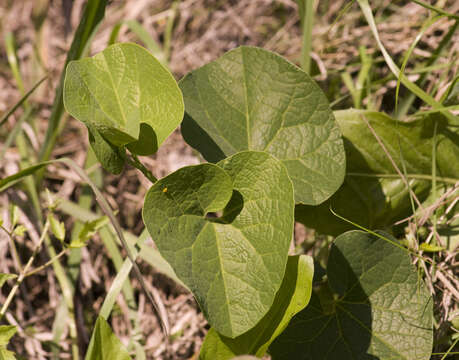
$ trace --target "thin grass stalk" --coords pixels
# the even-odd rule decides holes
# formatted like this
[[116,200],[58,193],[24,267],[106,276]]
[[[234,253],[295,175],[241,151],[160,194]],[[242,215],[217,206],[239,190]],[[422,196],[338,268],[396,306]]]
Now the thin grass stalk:
[[[429,68],[433,66],[446,46],[448,45],[457,29],[459,25],[459,21],[456,21],[453,26],[449,29],[448,33],[444,36],[431,56],[427,61],[424,68]],[[417,96],[411,91],[400,103],[398,110],[395,114],[395,118],[402,118],[407,115],[411,107]],[[416,83],[422,88],[425,84],[428,76],[430,72],[427,71],[422,73],[419,79]]]

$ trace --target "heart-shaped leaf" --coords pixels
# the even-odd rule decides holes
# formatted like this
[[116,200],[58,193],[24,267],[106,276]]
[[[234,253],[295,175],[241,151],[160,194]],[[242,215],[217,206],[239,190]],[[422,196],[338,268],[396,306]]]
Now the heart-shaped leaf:
[[318,86],[305,72],[278,55],[262,49],[251,47],[240,47],[225,54],[218,59],[190,73],[179,82],[183,93],[187,115],[182,125],[182,133],[186,141],[200,152],[209,161],[215,161],[243,150],[258,150],[268,152],[284,163],[294,184],[296,203],[315,205],[324,201],[336,191],[343,181],[345,160],[343,145],[339,129],[325,96]]
[[343,134],[347,161],[347,174],[343,185],[329,200],[317,207],[299,205],[296,209],[296,219],[309,227],[317,229],[321,233],[337,235],[353,227],[330,213],[330,206],[339,214],[367,228],[383,228],[412,214],[412,209],[408,190],[367,125],[366,120],[378,135],[401,171],[406,167],[410,186],[421,202],[426,199],[431,187],[431,179],[422,180],[422,176],[430,176],[432,172],[432,150],[434,130],[436,125],[436,156],[438,185],[444,178],[454,184],[459,178],[459,162],[451,160],[459,158],[459,145],[458,123],[454,124],[442,117],[429,117],[411,122],[403,122],[395,120],[383,113],[360,110],[345,110],[334,112]]
[[[183,117],[184,108],[182,95],[173,77],[168,70],[155,59],[147,50],[133,43],[119,43],[111,46],[93,57],[70,62],[67,68],[64,86],[64,105],[70,114],[87,125],[97,143],[104,140],[116,147],[126,146],[134,153],[141,155],[147,155],[156,152],[157,148],[178,125]],[[98,139],[99,133],[102,139]]]
[[[273,360],[290,359],[313,360],[328,359],[338,359],[421,360],[430,358],[433,340],[432,321],[432,300],[423,281],[419,276],[406,251],[376,236],[359,231],[350,231],[336,238],[331,248],[327,270],[329,285],[317,295],[313,293],[309,305],[293,318],[286,330],[277,338],[269,349]],[[393,242],[397,240],[384,233],[379,233]]]
[[276,337],[280,335],[287,326],[292,317],[306,306],[309,301],[311,295],[312,283],[314,268],[313,261],[310,256],[303,255],[289,257],[283,281],[270,310],[256,326],[247,332],[233,339],[220,335],[215,329],[211,328],[207,334],[201,349],[200,356],[200,360],[228,360],[238,355],[251,354],[261,357],[265,354],[269,346]]
[[[151,187],[146,196],[143,211],[144,222],[163,257],[170,263],[177,275],[194,294],[210,324],[224,336],[235,337],[252,328],[268,311],[282,282],[287,260],[288,249],[292,238],[294,202],[292,185],[285,168],[278,160],[266,153],[246,151],[237,154],[217,164],[203,164],[183,168],[160,180]],[[209,215],[220,210],[224,210],[220,219]]]

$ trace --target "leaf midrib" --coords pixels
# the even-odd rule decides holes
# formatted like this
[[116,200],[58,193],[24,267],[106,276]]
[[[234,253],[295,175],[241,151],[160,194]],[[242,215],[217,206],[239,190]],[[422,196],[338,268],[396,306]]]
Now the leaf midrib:
[[106,55],[103,51],[101,54],[103,55],[102,57],[104,61],[105,67],[106,72],[107,72],[111,82],[116,101],[117,101],[118,107],[120,109],[120,113],[122,117],[124,127],[126,127],[127,123],[127,122],[123,107],[122,107],[118,92],[114,82],[114,80],[108,66]]

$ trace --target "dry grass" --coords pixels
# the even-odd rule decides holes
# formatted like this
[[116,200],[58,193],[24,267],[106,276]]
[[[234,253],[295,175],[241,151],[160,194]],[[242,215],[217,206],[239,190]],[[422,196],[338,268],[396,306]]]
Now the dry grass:
[[[179,5],[171,43],[170,67],[176,78],[218,57],[228,50],[242,44],[255,45],[277,52],[297,63],[302,50],[296,3],[292,0],[182,0]],[[48,2],[35,0],[13,1],[4,0],[0,3],[1,33],[12,31],[16,38],[20,68],[27,89],[45,74],[49,74],[49,81],[36,92],[30,100],[36,108],[37,133],[31,132],[31,146],[37,151],[43,140],[54,92],[71,40],[71,32],[78,24],[85,1],[75,0],[70,17],[64,16],[60,1],[54,1],[41,12],[39,4]],[[363,45],[381,65],[375,68],[373,77],[376,81],[389,75],[368,28],[355,4],[336,21],[346,1],[320,1],[313,36],[313,57],[318,67],[317,79],[333,100],[348,93],[340,81],[340,72],[347,71],[354,75],[360,68],[358,49]],[[141,290],[137,292],[143,341],[149,359],[189,359],[197,354],[206,331],[206,323],[191,295],[146,265],[141,264],[147,283],[154,284],[167,310],[174,335],[168,347],[150,305]],[[28,279],[7,315],[7,320],[19,327],[19,337],[14,338],[13,349],[28,359],[49,359],[45,344],[52,340],[52,326],[60,301],[60,289],[51,269]],[[75,297],[76,306],[83,309],[82,327],[92,324],[115,274],[114,269],[99,238],[95,237],[82,253],[81,274],[78,283],[80,296]],[[399,61],[416,36],[428,12],[414,3],[383,0],[376,3],[375,16],[381,20],[379,28],[383,42],[392,56]],[[137,19],[156,41],[162,42],[172,1],[114,0],[108,7],[105,20],[93,42],[91,53],[98,52],[105,47],[113,25],[121,19]],[[113,208],[118,210],[122,226],[138,235],[143,229],[140,212],[149,181],[135,169],[127,168],[121,176],[106,175],[104,192]],[[438,272],[427,271],[430,287],[435,296],[439,324],[438,339],[449,331],[449,322],[458,312],[457,252],[438,258]],[[144,161],[158,178],[182,166],[199,162],[197,156],[183,141],[177,130],[153,157]],[[17,245],[25,260],[39,237],[26,194],[19,189],[0,194],[0,214],[8,227],[8,207],[10,203],[17,203],[22,210],[20,220],[28,229],[27,237],[18,238]],[[87,140],[84,128],[76,121],[70,120],[52,155],[72,157],[82,167],[85,159]],[[457,34],[448,50],[437,62],[446,68],[430,72],[426,89],[445,89],[458,69],[459,38]],[[49,177],[44,185],[64,199],[77,200],[81,192],[79,179],[68,170],[56,166],[48,168]],[[20,98],[4,52],[0,52],[0,114],[6,110]],[[416,60],[428,58],[451,25],[451,20],[443,19],[428,31],[414,53]],[[111,323],[118,336],[127,344],[131,332],[126,304],[121,296]],[[393,109],[395,80],[390,80],[372,90],[375,107],[385,110]],[[0,230],[0,272],[17,272],[17,266],[10,255],[7,236]],[[16,147],[11,146],[0,161],[0,177],[17,172],[20,158]],[[3,140],[22,114],[19,110],[0,131]],[[314,236],[313,232],[296,227],[297,244]],[[452,13],[458,13],[459,2],[453,0],[441,2]],[[122,41],[137,41],[135,35],[123,28],[119,36]],[[62,340],[62,358],[70,358],[68,341]],[[62,215],[69,229],[74,219]],[[44,263],[48,258],[43,252],[36,263]],[[349,98],[345,98],[340,107],[350,107]],[[448,195],[450,199],[458,196],[457,191]],[[0,304],[6,298],[0,294]]]

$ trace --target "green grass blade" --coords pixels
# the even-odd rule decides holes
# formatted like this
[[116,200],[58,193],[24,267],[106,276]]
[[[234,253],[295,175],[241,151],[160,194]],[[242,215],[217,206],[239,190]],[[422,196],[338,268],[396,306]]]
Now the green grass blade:
[[8,61],[14,77],[21,94],[24,94],[25,90],[24,91],[24,86],[20,72],[16,54],[16,49],[14,37],[11,32],[6,32],[4,39],[6,50]]
[[[408,89],[427,104],[431,106],[435,109],[439,109],[443,106],[438,102],[431,96],[425,92],[415,84],[408,80],[408,78],[400,72],[400,70],[392,59],[387,51],[381,42],[374,18],[371,9],[369,5],[368,0],[357,0],[366,19],[368,23],[379,48],[388,66],[391,71],[396,77],[400,77],[401,83]],[[444,115],[449,119],[455,120],[457,117],[449,112],[440,110],[440,112]]]
[[[363,100],[364,95],[364,91],[366,88],[369,93],[371,86],[370,75],[370,71],[373,64],[372,57],[367,52],[365,46],[359,46],[359,53],[362,65],[357,78],[356,85],[357,96],[359,108],[361,107]],[[371,108],[370,102],[367,108]]]
[[[157,250],[145,244],[140,250],[139,257],[141,258],[153,267],[159,272],[173,280],[180,285],[186,288],[186,287],[177,277],[175,273],[170,266],[164,259]],[[79,205],[67,200],[61,200],[59,203],[58,209],[66,214],[71,215],[76,219],[80,221],[91,221],[96,219],[100,216],[79,206]],[[134,235],[124,230],[124,235],[131,248],[137,251],[136,246],[138,242],[138,238]],[[114,232],[113,227],[110,231]]]
[[98,26],[104,17],[107,0],[92,0],[87,2],[82,18],[74,36],[69,52],[68,52],[66,60],[56,92],[45,138],[39,157],[40,161],[44,161],[49,159],[50,155],[58,136],[60,128],[60,122],[64,112],[63,99],[63,83],[65,75],[65,69],[68,63],[73,60],[79,59],[83,54]]
[[0,159],[3,159],[4,156],[6,151],[15,140],[18,135],[22,129],[22,124],[30,117],[31,113],[31,109],[30,108],[24,111],[24,112],[13,128],[11,132],[9,134],[0,152]]
[[421,39],[425,32],[436,22],[445,16],[441,15],[439,16],[433,17],[427,20],[423,25],[420,31],[417,35],[413,42],[412,42],[403,59],[400,71],[400,75],[397,79],[396,91],[395,100],[395,112],[397,115],[398,99],[399,93],[401,80],[400,76],[404,74],[406,66],[410,57],[416,46]]
[[24,103],[32,93],[36,90],[38,86],[44,82],[47,78],[47,76],[45,76],[34,85],[23,97],[1,117],[0,122],[0,126],[2,126],[8,119],[20,106],[24,104]]
[[360,109],[359,103],[359,99],[357,93],[358,93],[356,87],[355,89],[354,83],[351,76],[349,72],[344,72],[341,74],[341,78],[344,84],[348,89],[353,101],[353,106],[358,109]]
[[168,321],[163,318],[161,313],[155,300],[148,289],[132,254],[133,247],[129,245],[124,236],[124,234],[109,204],[95,184],[91,181],[86,173],[72,160],[68,158],[62,158],[48,161],[37,164],[21,171],[0,181],[0,192],[11,186],[25,177],[31,175],[52,163],[63,163],[76,172],[83,181],[84,181],[90,186],[96,197],[97,202],[105,214],[109,219],[115,230],[117,236],[125,250],[129,259],[132,263],[136,275],[149,300],[153,305],[165,335],[168,336],[169,332]]
[[412,0],[412,1],[421,6],[428,9],[433,11],[437,13],[454,19],[459,20],[459,15],[452,14],[448,12],[447,12],[440,8],[420,0]]
[[109,38],[108,45],[116,43],[120,29],[124,25],[132,32],[143,42],[146,47],[152,54],[156,58],[165,66],[168,67],[167,58],[163,50],[159,44],[155,41],[144,27],[136,20],[124,20],[117,23],[113,28]]
[[167,21],[165,30],[164,35],[164,53],[165,61],[169,63],[171,48],[171,42],[174,22],[176,18],[178,10],[179,1],[175,0],[172,5],[170,9],[171,13]]
[[459,110],[459,105],[453,105],[449,106],[444,106],[437,109],[429,110],[422,110],[417,112],[412,115],[416,117],[417,117],[440,112],[445,111],[455,111]]
[[[122,265],[118,271],[116,276],[105,298],[101,309],[99,315],[107,319],[108,319],[114,304],[127,279],[132,268],[132,263],[127,259]],[[145,241],[148,235],[148,231],[144,230],[141,235],[138,239],[136,243],[137,246],[141,247]],[[138,257],[139,251],[136,246],[136,248],[133,249],[132,254],[136,259]]]
[[[424,66],[423,70],[428,70],[423,72],[417,83],[421,87],[425,84],[428,75],[431,71],[435,70],[433,66],[446,46],[451,40],[457,29],[459,25],[459,21],[456,21],[453,26],[451,26],[446,35],[442,39]],[[410,108],[416,97],[414,93],[410,92],[408,96],[401,102],[398,108],[398,113],[396,113],[396,118],[403,118],[408,112]],[[444,65],[449,66],[449,63]]]
[[[25,92],[22,78],[17,60],[16,47],[15,47],[13,34],[10,32],[5,35],[5,43],[7,56],[9,65],[21,94],[25,96]],[[16,134],[14,135],[17,139],[16,141],[17,147],[21,157],[20,164],[20,168],[25,168],[31,165],[34,154],[30,152],[30,147],[22,131],[22,127],[19,127]],[[25,183],[26,190],[29,196],[33,206],[33,209],[40,223],[41,223],[43,219],[35,181],[33,178],[28,178]],[[25,110],[30,112],[31,108],[26,98],[22,103]]]

